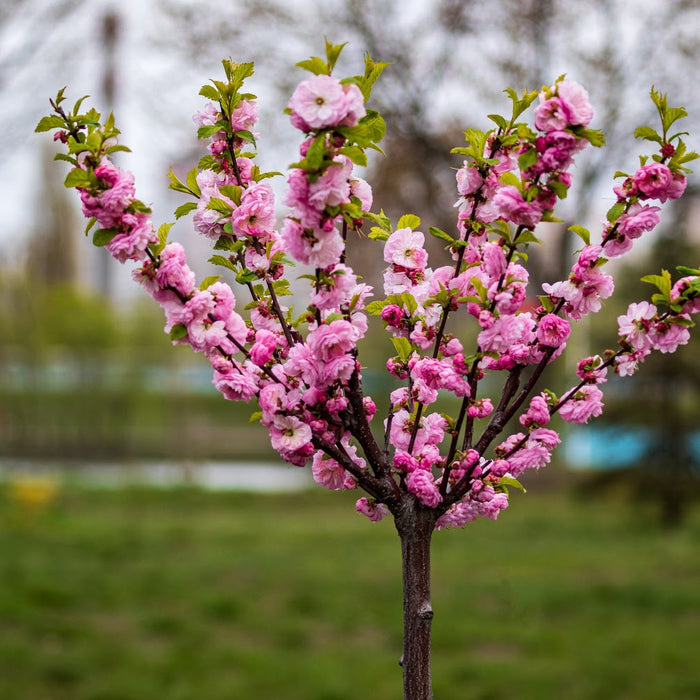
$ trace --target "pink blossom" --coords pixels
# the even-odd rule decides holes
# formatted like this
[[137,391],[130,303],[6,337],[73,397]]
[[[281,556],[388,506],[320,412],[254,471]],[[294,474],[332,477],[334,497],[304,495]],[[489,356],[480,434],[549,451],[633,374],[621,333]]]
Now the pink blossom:
[[360,205],[363,212],[369,212],[371,209],[373,201],[373,194],[372,189],[368,182],[361,178],[354,178],[349,180],[350,190],[350,196],[358,198],[360,201]]
[[619,331],[619,335],[636,350],[648,350],[652,348],[653,343],[649,333],[653,321],[656,317],[658,308],[646,301],[637,303],[633,303],[629,305],[627,313],[617,317]]
[[539,156],[538,163],[533,166],[536,173],[545,172],[551,172],[567,168],[571,165],[575,153],[580,149],[582,141],[568,131],[558,130],[551,130],[544,136],[537,139],[536,145]]
[[254,183],[242,192],[241,205],[234,209],[231,220],[234,233],[239,236],[265,237],[271,232],[275,225],[274,196],[272,189],[268,183]]
[[520,416],[519,421],[525,428],[535,424],[542,426],[548,424],[550,419],[549,407],[544,394],[532,397],[529,407],[526,413]]
[[700,293],[697,291],[691,291],[691,284],[697,283],[698,277],[691,276],[687,276],[678,280],[673,286],[671,292],[671,300],[673,304],[682,304],[682,313],[691,314],[700,312]]
[[493,411],[493,405],[490,398],[484,398],[482,399],[471,400],[467,412],[469,416],[480,419],[489,416]]
[[340,156],[326,169],[320,177],[308,185],[308,203],[318,211],[322,211],[327,207],[331,207],[346,203],[350,200],[350,186],[349,179],[352,173],[353,165],[349,159]]
[[442,502],[442,496],[439,491],[438,487],[435,483],[431,473],[422,469],[417,469],[408,473],[406,480],[406,486],[409,492],[414,494],[423,505],[433,508]]
[[304,422],[293,416],[276,415],[269,429],[272,447],[276,450],[282,453],[289,452],[293,452],[303,447],[311,441],[312,437],[312,433],[310,427]]
[[494,320],[491,325],[480,332],[477,339],[481,349],[487,352],[503,353],[518,344],[529,345],[535,337],[534,328],[534,322],[529,312],[515,315],[504,315]]
[[542,207],[537,200],[530,202],[526,201],[518,188],[512,185],[504,185],[499,188],[493,198],[493,204],[499,212],[499,216],[518,225],[522,225],[529,228],[534,228],[541,219],[544,211]]
[[468,382],[464,379],[455,371],[454,366],[451,361],[431,358],[425,358],[416,362],[411,369],[411,375],[414,381],[418,383],[422,382],[432,389],[438,390],[443,389],[449,390],[459,397],[464,397],[469,396],[470,391]]
[[594,115],[594,111],[589,101],[589,96],[586,90],[579,83],[569,80],[562,80],[557,85],[557,93],[562,103],[563,109],[567,116],[567,123],[573,125],[588,126]]
[[[656,323],[651,327],[649,335],[650,340],[653,349],[665,353],[674,353],[680,345],[684,345],[688,343],[690,339],[690,331],[686,326],[676,323],[670,319],[665,321]],[[683,320],[690,321],[689,316],[683,315]]]
[[389,512],[385,505],[377,502],[373,499],[369,499],[365,497],[362,497],[356,501],[356,511],[367,516],[372,522],[379,522]]
[[600,259],[602,254],[602,247],[599,245],[586,245],[581,251],[573,268],[573,272],[576,277],[581,277],[585,276],[586,272],[595,267]]
[[501,277],[506,271],[508,265],[504,248],[498,242],[489,242],[482,247],[482,254],[483,264],[482,269],[489,277],[493,281],[499,282]]
[[312,466],[312,474],[315,481],[329,490],[342,490],[348,487],[347,471],[337,461],[326,456],[323,452],[319,450],[314,455]]
[[617,221],[618,229],[620,233],[632,239],[636,239],[645,232],[653,230],[659,224],[659,214],[660,208],[655,206],[642,205],[639,203],[634,203],[629,208]]
[[585,385],[576,391],[572,390],[563,397],[560,402],[559,413],[563,420],[572,423],[587,423],[590,418],[601,415],[603,409],[602,392],[596,385]]
[[464,166],[456,172],[457,187],[459,194],[463,196],[467,196],[477,191],[483,184],[484,178],[476,167],[470,166],[468,162],[464,160]]
[[256,376],[238,367],[224,373],[215,370],[214,374],[213,383],[218,391],[228,400],[247,402],[254,397],[258,389],[258,385]]
[[571,330],[570,324],[566,320],[559,318],[556,314],[550,313],[542,317],[537,325],[536,334],[537,339],[542,345],[555,348],[565,343],[570,334]]
[[450,527],[464,527],[467,523],[472,522],[479,516],[479,508],[468,495],[461,501],[452,505],[436,522],[436,530],[441,530]]
[[356,332],[351,323],[345,320],[337,319],[328,324],[323,324],[309,334],[307,343],[315,358],[321,362],[328,362],[333,358],[348,352],[353,348],[357,338]]
[[337,230],[333,229],[329,232],[317,229],[305,228],[297,221],[288,217],[284,223],[281,234],[281,238],[284,249],[297,261],[314,267],[327,268],[339,263],[344,247],[343,239]]
[[622,353],[615,358],[614,371],[620,376],[631,376],[637,371],[639,363],[644,361],[645,356],[649,354],[650,350],[637,350],[637,351]]
[[196,111],[191,120],[199,127],[204,126],[213,126],[222,116],[217,106],[211,102],[207,102],[203,108]]
[[230,117],[231,127],[234,132],[244,130],[251,131],[258,119],[258,108],[257,103],[253,100],[241,100],[231,113]]
[[390,235],[385,244],[384,251],[384,260],[389,263],[408,269],[423,269],[427,262],[427,253],[423,247],[425,239],[424,234],[418,231],[414,231],[409,228],[403,228],[395,231]]
[[644,196],[664,202],[669,198],[672,191],[673,176],[671,171],[668,166],[662,163],[653,162],[640,167],[633,175],[633,179],[639,190]]
[[557,97],[547,98],[544,92],[539,93],[539,105],[534,109],[535,125],[538,130],[545,132],[564,129],[568,123],[568,113],[562,101]]
[[146,251],[149,245],[157,243],[158,237],[152,225],[149,215],[124,213],[118,225],[118,232],[105,247],[119,262],[123,263],[127,260],[143,260],[146,256]]
[[278,345],[277,335],[269,330],[261,329],[256,332],[255,338],[255,342],[250,349],[249,353],[251,361],[256,365],[261,367],[268,363],[273,357],[275,351]]
[[633,246],[633,239],[627,237],[619,233],[615,233],[609,238],[605,244],[605,253],[608,258],[615,258],[623,255],[630,251]]
[[599,355],[594,356],[581,359],[577,366],[577,376],[588,383],[595,384],[603,383],[606,381],[607,367],[602,367],[603,361]]
[[232,289],[229,285],[222,281],[218,281],[208,286],[207,291],[213,296],[215,304],[211,315],[218,320],[225,320],[229,317],[235,306],[236,302]]
[[568,280],[550,284],[542,284],[543,289],[554,299],[564,299],[567,303],[564,309],[570,317],[578,320],[586,314],[599,311],[602,305],[601,300],[610,297],[614,290],[614,283],[612,278],[596,266],[586,271],[578,269],[576,275]]
[[302,130],[321,129],[342,124],[352,126],[365,114],[364,101],[361,93],[356,85],[343,86],[339,81],[328,75],[322,74],[313,76],[298,85],[291,97],[288,106],[292,113],[293,123]]
[[184,248],[178,242],[173,242],[166,245],[160,256],[160,263],[157,269],[155,277],[156,281],[161,288],[169,287],[173,289],[183,296],[189,295],[194,290],[195,276],[186,263]]
[[341,305],[350,303],[353,293],[357,291],[357,278],[352,269],[344,264],[338,264],[318,272],[317,281],[311,296],[311,304],[322,310],[340,309]]

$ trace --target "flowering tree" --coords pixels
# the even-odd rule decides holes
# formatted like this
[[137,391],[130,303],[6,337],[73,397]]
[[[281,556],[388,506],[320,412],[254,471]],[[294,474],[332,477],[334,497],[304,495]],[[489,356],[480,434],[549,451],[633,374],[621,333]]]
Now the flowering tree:
[[[154,229],[149,208],[135,197],[133,176],[112,164],[110,155],[123,149],[111,114],[103,123],[95,110],[80,113],[84,97],[66,112],[63,89],[52,102],[54,113],[40,121],[36,131],[52,130],[69,151],[56,157],[72,164],[65,185],[77,189],[93,240],[121,262],[136,261],[133,277],[163,308],[173,344],[186,344],[210,359],[215,387],[229,400],[258,401],[256,417],[269,432],[272,445],[287,462],[300,466],[310,463],[314,479],[330,490],[362,489],[355,508],[373,521],[392,515],[402,544],[404,593],[404,697],[413,700],[432,698],[430,674],[430,544],[433,530],[464,526],[478,517],[497,518],[522,472],[546,466],[560,438],[548,425],[554,413],[570,423],[586,423],[603,412],[602,389],[608,371],[628,377],[652,350],[669,353],[688,341],[692,314],[700,310],[700,271],[683,267],[675,284],[667,271],[644,278],[659,290],[647,301],[632,304],[619,320],[619,346],[578,362],[576,383],[560,396],[540,386],[544,369],[563,352],[573,322],[599,310],[615,285],[604,263],[629,251],[635,239],[658,225],[660,204],[683,194],[687,162],[695,158],[671,126],[686,114],[653,89],[651,95],[661,119],[661,131],[642,126],[635,134],[659,147],[633,174],[621,173],[600,242],[593,244],[586,228],[571,227],[583,242],[567,279],[545,285],[539,298],[528,294],[527,246],[538,241],[534,231],[540,222],[553,221],[556,202],[566,196],[576,153],[604,142],[601,132],[589,128],[594,114],[584,87],[564,77],[539,93],[506,91],[513,106],[509,116],[491,115],[492,131],[466,130],[467,145],[453,150],[465,158],[456,175],[458,217],[453,233],[430,227],[429,233],[445,242],[447,263],[431,269],[418,217],[406,214],[394,226],[382,212],[372,214],[372,188],[354,172],[385,134],[382,117],[365,106],[384,65],[366,57],[364,74],[340,80],[331,74],[342,47],[326,43],[326,59],[315,57],[297,64],[312,73],[292,94],[286,111],[303,136],[299,160],[290,167],[284,201],[289,209],[278,232],[271,178],[255,165],[257,102],[243,87],[254,66],[224,61],[225,80],[205,85],[199,93],[209,101],[194,117],[199,137],[208,141],[208,151],[183,182],[170,172],[171,187],[189,197],[175,212],[177,218],[193,213],[194,228],[213,242],[212,263],[234,273],[237,291],[214,275],[197,285],[181,244],[167,241],[170,223]],[[385,366],[398,385],[386,400],[387,415],[376,433],[369,427],[378,407],[363,390],[358,344],[368,330],[368,315],[380,316],[396,350]],[[369,237],[383,243],[384,295],[378,300],[345,261],[351,234],[367,228]],[[298,314],[282,302],[290,293],[289,267],[303,264],[310,287],[308,306]],[[459,314],[471,316],[478,329],[476,346],[468,350],[451,331]],[[456,396],[460,407],[455,416],[434,409],[440,392]],[[521,119],[536,101],[533,127]]]

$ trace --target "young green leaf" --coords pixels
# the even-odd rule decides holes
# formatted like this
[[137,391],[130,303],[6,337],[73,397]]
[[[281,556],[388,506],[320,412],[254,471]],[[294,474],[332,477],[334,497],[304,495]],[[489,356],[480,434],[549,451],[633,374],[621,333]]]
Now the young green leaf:
[[397,224],[397,229],[409,228],[414,230],[420,227],[421,221],[419,217],[415,215],[411,214],[407,214],[402,216],[399,220]]

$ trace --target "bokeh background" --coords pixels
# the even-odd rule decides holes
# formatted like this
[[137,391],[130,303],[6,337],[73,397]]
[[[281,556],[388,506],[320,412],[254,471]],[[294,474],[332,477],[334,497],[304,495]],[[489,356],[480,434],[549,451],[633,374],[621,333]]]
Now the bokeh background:
[[[186,173],[202,154],[190,116],[203,102],[198,87],[219,74],[221,58],[257,62],[250,89],[260,97],[259,150],[263,170],[284,170],[295,158],[298,138],[282,111],[301,73],[293,64],[323,50],[323,39],[347,43],[337,72],[359,72],[365,50],[376,60],[391,61],[371,99],[387,120],[386,156],[372,159],[365,177],[374,185],[375,203],[393,218],[414,212],[428,225],[454,230],[455,170],[462,161],[449,153],[467,127],[488,128],[486,114],[507,109],[504,87],[535,89],[564,73],[587,86],[608,145],[588,151],[576,167],[576,184],[558,215],[566,222],[541,229],[547,245],[530,253],[535,283],[564,277],[577,244],[565,230],[574,221],[597,231],[610,204],[613,173],[633,170],[645,145],[632,139],[636,125],[655,124],[651,85],[688,110],[689,147],[700,150],[700,86],[694,78],[700,58],[700,7],[693,1],[444,0],[166,1],[0,0],[0,693],[0,698],[43,698],[391,698],[400,696],[400,569],[398,541],[389,522],[373,526],[354,514],[352,494],[329,494],[314,485],[307,472],[280,464],[259,427],[247,424],[252,407],[225,402],[214,390],[206,361],[168,343],[159,309],[140,297],[126,270],[87,242],[75,197],[61,186],[65,172],[49,136],[32,133],[60,86],[73,100],[87,93],[102,112],[113,110],[130,154],[120,154],[119,165],[134,171],[140,199],[153,204],[157,224],[169,220],[180,199],[167,188],[167,168]],[[528,494],[517,494],[499,523],[477,523],[467,530],[435,537],[435,690],[438,698],[691,698],[700,696],[697,656],[700,634],[700,518],[695,507],[700,471],[700,376],[697,338],[673,357],[650,358],[632,381],[611,381],[605,386],[606,415],[586,429],[569,430],[552,466],[525,479]],[[700,185],[691,177],[686,197],[666,208],[662,226],[616,269],[616,294],[597,317],[579,328],[551,384],[558,391],[571,385],[576,359],[615,344],[617,315],[652,291],[641,275],[700,262]],[[381,365],[390,345],[377,327],[363,346],[365,385],[380,404],[389,384]],[[172,234],[186,245],[199,278],[211,274],[206,247],[181,219]],[[368,281],[377,285],[380,257],[371,241],[357,241],[351,254]]]

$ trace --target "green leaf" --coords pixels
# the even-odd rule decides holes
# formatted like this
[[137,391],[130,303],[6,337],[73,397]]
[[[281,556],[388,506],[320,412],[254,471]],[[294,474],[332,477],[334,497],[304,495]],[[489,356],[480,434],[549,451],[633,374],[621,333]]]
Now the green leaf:
[[660,275],[648,275],[641,278],[641,281],[656,286],[660,293],[661,301],[667,302],[670,301],[670,296],[672,285],[670,272],[664,269]]
[[411,214],[407,214],[402,216],[399,220],[397,224],[397,229],[409,228],[413,230],[417,229],[421,224],[421,220],[418,216]]
[[568,188],[564,182],[558,181],[550,181],[546,184],[548,188],[554,191],[558,199],[566,199],[568,192]]
[[365,212],[364,218],[376,224],[385,231],[390,233],[392,229],[390,220],[384,213],[382,209],[379,214],[375,214],[370,212]]
[[220,213],[225,216],[230,216],[232,213],[232,207],[226,202],[220,198],[212,197],[207,204],[206,209],[216,211]]
[[87,236],[89,232],[97,222],[97,218],[95,217],[90,217],[86,225],[85,231],[85,235]]
[[65,187],[70,188],[74,187],[89,188],[96,186],[96,179],[94,175],[92,175],[86,171],[79,168],[75,168],[69,172],[64,181]]
[[634,134],[635,138],[639,138],[650,141],[656,142],[662,145],[663,141],[661,136],[652,128],[647,126],[642,126],[635,129]]
[[413,350],[413,348],[409,340],[405,338],[401,337],[392,337],[391,340],[396,350],[398,356],[402,362],[406,362],[410,356]]
[[357,81],[358,86],[362,92],[366,103],[369,98],[371,93],[371,89],[386,67],[388,67],[392,63],[382,62],[377,62],[373,61],[368,52],[365,55],[365,73],[363,78]]
[[391,303],[387,300],[379,300],[368,303],[365,309],[368,313],[373,316],[380,315],[383,309]]
[[367,167],[367,157],[363,150],[356,146],[344,146],[339,152],[347,157],[356,165],[363,167]]
[[249,423],[253,423],[261,421],[263,416],[262,411],[256,411],[251,414],[251,415],[249,419]]
[[500,115],[496,114],[488,114],[488,118],[492,121],[503,131],[507,130],[508,126],[508,123],[506,119]]
[[93,233],[93,244],[98,247],[104,246],[110,243],[115,236],[119,233],[114,229],[99,229]]
[[443,240],[451,244],[454,243],[454,238],[444,231],[436,227],[431,226],[429,229],[429,233],[436,238]]
[[373,240],[380,240],[385,241],[390,237],[390,233],[384,229],[374,226],[370,230],[368,237]]
[[519,234],[515,242],[518,244],[530,243],[534,243],[541,244],[542,242],[532,231],[527,229],[523,229]]
[[540,302],[543,307],[548,313],[552,312],[554,308],[554,304],[552,300],[547,296],[539,296],[538,298]]
[[66,123],[64,119],[58,116],[53,115],[51,116],[46,116],[41,119],[40,120],[35,128],[35,132],[38,133],[46,132],[56,128],[61,129],[66,128]]
[[209,262],[215,265],[227,268],[235,272],[239,272],[237,266],[232,262],[228,258],[221,255],[213,255],[209,260]]
[[328,65],[322,58],[314,56],[308,59],[296,63],[296,66],[317,75],[325,74],[329,74],[330,70]]
[[215,102],[218,102],[220,98],[218,91],[211,85],[206,84],[200,89],[199,94],[204,97]]
[[253,146],[257,147],[256,141],[253,133],[248,130],[240,130],[235,132],[234,136],[241,139],[241,140],[246,141],[253,144]]
[[204,279],[202,281],[199,287],[200,290],[205,290],[220,279],[222,275],[211,275],[213,276],[208,276]]
[[520,170],[523,171],[536,164],[538,160],[538,156],[537,152],[535,148],[530,148],[521,154],[518,159],[518,165]]
[[197,208],[197,202],[186,202],[175,209],[174,216],[178,219],[188,214]]
[[173,190],[188,194],[192,194],[189,188],[177,178],[171,167],[168,174],[170,182],[169,188]]
[[505,171],[499,180],[505,185],[510,185],[516,187],[520,191],[522,191],[522,182],[514,173],[510,171]]
[[466,140],[469,144],[474,156],[479,158],[483,157],[487,136],[484,132],[473,128],[469,128],[464,133]]
[[224,185],[219,188],[219,192],[230,199],[238,206],[240,205],[242,198],[243,190],[240,186],[234,185]]
[[69,155],[62,153],[56,153],[53,158],[54,160],[59,161],[65,161],[70,163],[74,166],[77,166],[77,159]]
[[332,71],[336,63],[338,58],[344,47],[346,43],[335,45],[330,42],[326,38],[325,43],[325,47],[326,55],[328,63],[329,70]]
[[625,202],[617,202],[608,210],[607,215],[607,220],[611,223],[615,223],[624,212],[626,207]]
[[169,233],[171,229],[174,225],[174,223],[163,223],[158,230],[158,238],[160,246],[165,247],[168,237]]
[[499,480],[498,485],[504,487],[513,487],[520,490],[525,493],[527,491],[522,484],[518,480],[513,477],[506,476],[502,476]]
[[572,126],[567,128],[577,136],[590,142],[595,147],[602,147],[605,143],[605,137],[602,131],[598,130],[588,129],[581,126]]
[[240,284],[247,284],[251,282],[256,281],[258,278],[257,274],[251,270],[246,268],[237,273],[236,278],[236,282]]
[[198,171],[197,167],[193,167],[189,172],[186,179],[187,186],[192,194],[198,197],[202,196],[201,195],[201,191],[197,183],[196,176],[197,178]]
[[327,152],[325,133],[319,133],[313,140],[306,153],[305,161],[310,169],[315,170],[319,169],[322,165]]
[[235,242],[228,236],[222,234],[217,240],[213,246],[215,250],[222,250],[231,251],[235,252],[235,248],[238,244],[242,245],[242,242]]
[[683,266],[677,266],[676,269],[681,275],[686,276],[700,276],[700,269],[696,269]]
[[582,226],[577,225],[572,225],[567,229],[580,237],[583,241],[585,245],[590,245],[590,231]]
[[172,341],[177,341],[183,339],[187,337],[187,327],[183,324],[180,323],[173,326],[170,331],[169,336]]
[[198,128],[197,135],[198,139],[209,138],[222,131],[222,127],[218,122],[213,125],[204,125]]

